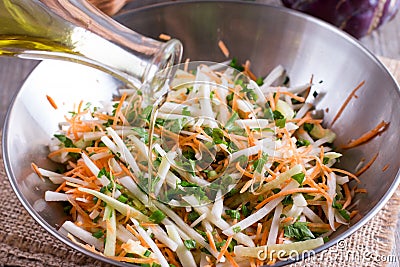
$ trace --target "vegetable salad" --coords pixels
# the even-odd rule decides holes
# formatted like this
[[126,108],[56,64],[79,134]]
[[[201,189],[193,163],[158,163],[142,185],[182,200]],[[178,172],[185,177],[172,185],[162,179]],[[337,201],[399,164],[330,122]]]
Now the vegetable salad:
[[95,105],[82,101],[60,124],[60,131],[55,134],[49,145],[49,158],[64,165],[64,170],[56,172],[32,165],[37,174],[57,185],[57,190],[45,192],[45,201],[62,201],[71,219],[61,226],[60,231],[81,246],[115,260],[146,266],[257,266],[274,263],[293,251],[300,252],[320,247],[332,232],[342,225],[347,225],[356,212],[352,200],[355,189],[348,185],[351,180],[358,180],[355,174],[333,167],[342,155],[331,148],[337,134],[323,126],[323,112],[314,110],[314,103],[320,97],[312,80],[300,85],[292,86],[284,68],[279,65],[265,77],[257,79],[251,72],[247,63],[243,66],[232,60],[229,67],[219,64],[212,65],[200,64],[188,71],[187,65],[177,71],[165,102],[157,111],[153,136],[148,136],[152,107],[146,105],[140,90],[121,89],[119,98],[109,103]]

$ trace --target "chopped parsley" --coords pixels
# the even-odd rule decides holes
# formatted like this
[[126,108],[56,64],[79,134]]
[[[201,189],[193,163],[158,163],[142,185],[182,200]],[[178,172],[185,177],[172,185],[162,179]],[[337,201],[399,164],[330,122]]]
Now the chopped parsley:
[[183,242],[185,246],[188,250],[195,249],[196,247],[196,241],[191,239],[187,239],[189,240],[184,240]]
[[233,229],[232,229],[234,233],[238,233],[241,232],[241,227],[239,226],[235,226],[237,227],[233,227]]
[[308,227],[306,222],[295,222],[294,224],[290,225],[284,227],[284,236],[286,237],[295,239],[297,241],[302,241],[314,238],[316,238]]
[[305,178],[305,174],[301,172],[302,173],[298,173],[292,176],[293,179],[295,180],[300,184],[298,185],[302,185],[303,181],[304,183]]
[[225,210],[226,215],[230,216],[230,218],[239,220],[240,218],[240,214],[238,210]]
[[230,63],[229,66],[239,71],[240,72],[244,71],[244,67],[238,63],[238,62],[237,58],[234,57]]
[[157,224],[161,223],[161,222],[166,216],[161,210],[157,210],[152,213],[152,214],[149,218],[151,221]]
[[255,160],[253,165],[256,172],[261,173],[264,166],[267,162],[268,158],[268,154],[264,153],[263,153],[261,157],[259,159]]
[[188,107],[184,107],[182,110],[182,115],[187,116],[191,116],[191,112],[188,110]]

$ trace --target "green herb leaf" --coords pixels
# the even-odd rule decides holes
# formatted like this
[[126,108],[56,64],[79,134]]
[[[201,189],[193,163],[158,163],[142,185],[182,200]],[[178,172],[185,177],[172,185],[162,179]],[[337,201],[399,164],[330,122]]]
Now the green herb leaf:
[[64,135],[56,134],[54,134],[54,138],[55,136],[60,142],[64,144],[65,147],[72,148],[76,147],[73,143],[73,141],[69,138]]
[[256,82],[258,86],[262,86],[264,84],[263,79],[262,77],[258,77],[256,81]]
[[238,63],[238,62],[237,58],[234,57],[229,65],[231,67],[241,72],[244,71],[244,67]]
[[303,181],[304,183],[305,178],[305,174],[301,172],[302,173],[298,173],[292,176],[293,179],[295,180],[300,184],[298,185],[302,185]]
[[347,210],[343,209],[342,209],[338,211],[343,218],[348,221],[350,220],[350,214]]
[[275,121],[276,120],[284,119],[284,117],[282,113],[277,110],[276,110],[271,113],[273,113],[273,117]]
[[141,115],[142,118],[147,121],[151,121],[150,120],[152,109],[153,108],[150,104],[150,106],[148,106],[142,110]]
[[196,248],[196,241],[191,239],[187,239],[189,240],[184,240],[183,242],[186,248],[189,250]]
[[275,120],[275,125],[280,128],[284,128],[286,123],[286,118],[282,118],[284,119],[279,119]]
[[199,187],[197,184],[186,181],[182,181],[178,184],[181,185],[183,187]]
[[248,203],[246,204],[242,204],[241,209],[242,213],[244,217],[249,217],[247,216],[251,215],[251,211],[248,206],[250,204]]
[[126,203],[128,201],[128,197],[124,196],[125,195],[121,195],[116,199],[119,201],[123,203]]
[[182,115],[187,116],[191,116],[191,113],[188,109],[188,107],[184,107],[182,111]]
[[193,222],[199,218],[201,216],[195,211],[193,211],[189,213],[188,216],[188,220],[192,222]]
[[149,135],[146,129],[141,127],[133,127],[132,130],[135,131],[142,140],[143,141],[147,144],[149,140]]
[[306,123],[304,123],[303,126],[304,130],[308,132],[309,133],[311,132],[314,127],[314,124]]
[[285,205],[293,204],[293,200],[291,195],[287,195],[281,202],[284,206]]
[[335,197],[333,200],[332,207],[336,209],[341,210],[343,208],[342,204],[338,203],[337,200],[339,200]]
[[228,144],[224,139],[224,135],[223,131],[219,128],[213,128],[212,131],[211,136],[215,144],[224,144],[228,145]]
[[240,220],[240,214],[238,210],[225,210],[226,215],[230,216],[230,218]]
[[239,119],[239,116],[237,112],[233,111],[232,115],[229,119],[225,125],[225,129],[229,130],[235,123],[236,120]]
[[108,172],[107,171],[104,166],[99,172],[97,176],[98,178],[102,178],[100,177],[104,176],[108,178],[110,178],[110,173]]
[[293,238],[298,241],[302,241],[314,238],[316,238],[308,227],[306,222],[295,222],[294,224],[290,225],[284,227],[284,236],[289,238]]
[[239,226],[237,226],[232,229],[234,233],[237,233],[241,232],[241,227]]
[[99,230],[96,232],[92,233],[92,236],[98,239],[104,236],[104,234],[103,230]]
[[149,218],[151,221],[157,224],[161,223],[161,222],[166,216],[161,210],[157,210],[152,213],[152,214]]
[[296,141],[296,146],[299,147],[306,146],[310,145],[310,142],[308,140],[300,139]]
[[215,245],[218,251],[220,251],[222,247],[226,244],[226,242],[228,241],[224,240],[220,242],[215,242]]
[[246,93],[246,95],[249,100],[254,100],[255,102],[258,98],[258,97],[254,90],[252,89],[250,89],[243,85],[243,89],[239,92]]
[[261,173],[264,166],[267,162],[268,158],[268,154],[264,153],[263,153],[261,157],[262,158],[258,158],[260,159],[255,160],[253,165],[256,172]]
[[147,249],[143,255],[145,257],[149,257],[151,255],[151,251],[148,250]]

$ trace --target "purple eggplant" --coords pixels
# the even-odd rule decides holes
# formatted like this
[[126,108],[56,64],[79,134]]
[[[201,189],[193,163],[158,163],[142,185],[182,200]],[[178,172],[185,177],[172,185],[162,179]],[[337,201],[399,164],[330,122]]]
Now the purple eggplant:
[[355,37],[360,38],[371,33],[375,29],[392,19],[398,11],[400,4],[400,0],[282,0],[282,3],[287,7],[304,12],[324,20],[332,24],[349,33]]

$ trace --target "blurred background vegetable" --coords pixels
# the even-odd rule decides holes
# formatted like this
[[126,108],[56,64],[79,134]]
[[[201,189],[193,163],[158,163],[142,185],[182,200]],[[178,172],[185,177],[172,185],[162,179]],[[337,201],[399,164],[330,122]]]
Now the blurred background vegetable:
[[371,33],[374,30],[393,18],[397,12],[400,5],[400,0],[282,0],[282,3],[287,7],[304,12],[324,20],[333,24],[357,38],[360,38]]

